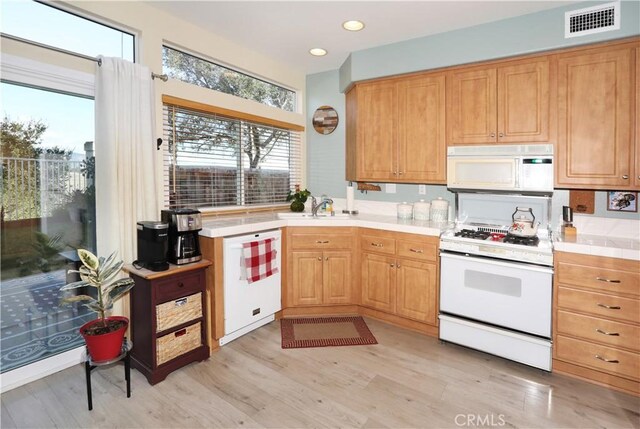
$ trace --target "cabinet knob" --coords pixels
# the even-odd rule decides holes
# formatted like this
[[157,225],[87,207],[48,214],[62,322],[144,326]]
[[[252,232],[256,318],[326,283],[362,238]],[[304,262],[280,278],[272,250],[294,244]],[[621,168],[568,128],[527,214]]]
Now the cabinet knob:
[[398,263],[396,266],[396,268],[400,269],[401,267],[402,266]]
[[318,257],[317,259],[318,261],[322,261],[322,257]]
[[490,136],[491,137],[493,138],[497,135],[495,133],[491,133]]
[[504,137],[504,133],[500,132],[499,135],[499,137]]
[[394,176],[397,175],[397,171],[393,171],[393,174]]
[[620,334],[616,332],[610,332],[602,330],[598,328],[596,328],[595,331],[601,334],[611,336],[620,336]]
[[397,174],[402,175],[405,173],[403,171],[398,171],[400,172]]
[[325,257],[325,261],[329,261],[329,257]]
[[184,288],[184,283],[183,282],[179,282],[178,285],[178,287],[182,288],[183,286]]
[[597,303],[597,306],[608,309],[616,310],[620,310],[622,308],[619,306],[612,306],[600,303]]
[[626,180],[630,177],[628,175],[624,175],[621,177],[625,180]]
[[392,263],[391,262],[390,267],[394,268],[395,266],[396,265]]
[[595,354],[597,355],[594,356],[595,358],[608,363],[613,363],[618,364],[619,362],[619,360],[612,359],[608,359],[599,355]]

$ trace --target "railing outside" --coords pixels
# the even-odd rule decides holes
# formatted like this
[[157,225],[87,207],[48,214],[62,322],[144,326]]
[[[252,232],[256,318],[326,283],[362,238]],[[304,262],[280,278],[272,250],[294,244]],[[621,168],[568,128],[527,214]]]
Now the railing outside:
[[7,221],[48,217],[57,209],[72,203],[76,193],[86,190],[89,184],[87,179],[82,173],[83,162],[60,159],[48,159],[8,158],[2,157],[2,182],[0,191],[2,195],[2,220]]

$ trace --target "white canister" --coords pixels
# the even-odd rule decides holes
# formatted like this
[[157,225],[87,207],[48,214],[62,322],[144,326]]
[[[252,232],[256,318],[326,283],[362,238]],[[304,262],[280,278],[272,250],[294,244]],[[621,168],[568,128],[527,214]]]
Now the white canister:
[[404,202],[397,204],[397,218],[400,219],[406,220],[407,219],[412,219],[413,213],[413,208],[412,204],[408,204],[407,202]]
[[449,210],[449,203],[441,197],[437,197],[439,198],[431,201],[430,216],[431,220],[437,222],[444,222],[448,220]]
[[426,200],[422,199],[421,200],[413,204],[413,216],[415,220],[423,220],[428,221],[430,218],[430,203],[425,201]]

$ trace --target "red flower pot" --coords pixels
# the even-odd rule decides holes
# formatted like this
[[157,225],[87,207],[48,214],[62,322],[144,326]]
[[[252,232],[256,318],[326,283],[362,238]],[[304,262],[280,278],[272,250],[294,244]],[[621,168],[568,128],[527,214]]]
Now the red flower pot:
[[90,332],[103,322],[98,319],[85,323],[80,329],[80,333],[83,337],[87,346],[89,354],[93,361],[103,361],[113,359],[120,355],[122,348],[123,340],[129,321],[126,317],[118,316],[112,316],[105,319],[108,325],[114,322],[120,321],[125,323],[119,329],[104,333],[94,334]]

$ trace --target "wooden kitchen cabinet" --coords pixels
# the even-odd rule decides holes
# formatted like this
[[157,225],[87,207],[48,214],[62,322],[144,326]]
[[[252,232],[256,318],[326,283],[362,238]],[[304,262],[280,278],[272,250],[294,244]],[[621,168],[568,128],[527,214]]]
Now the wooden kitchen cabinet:
[[205,272],[211,262],[203,260],[195,263],[179,266],[171,265],[170,270],[157,272],[126,266],[125,269],[135,281],[135,286],[130,293],[131,301],[131,333],[134,346],[131,355],[131,365],[142,373],[152,385],[164,380],[171,372],[190,363],[207,359],[210,352],[207,343],[207,317]]
[[438,238],[366,229],[362,231],[360,243],[362,254],[362,295],[361,302],[363,306],[435,326],[437,326],[438,296]]
[[438,288],[437,279],[437,268],[435,264],[431,263],[418,262],[406,259],[399,259],[397,263],[396,314],[402,316],[436,325],[437,309],[433,304],[437,299],[437,292]]
[[546,56],[530,60],[524,60],[486,67],[461,68],[450,72],[447,78],[447,106],[448,144],[453,145],[484,144],[541,143],[552,141],[553,119],[551,101],[554,81],[552,60]]
[[346,174],[347,180],[360,181],[374,181],[408,183],[446,183],[445,166],[446,162],[445,119],[445,74],[424,74],[424,75],[357,84],[346,94],[347,116],[347,153]]
[[287,261],[288,285],[283,295],[286,301],[284,307],[289,307],[321,305],[341,305],[354,303],[353,294],[355,285],[353,271],[355,266],[352,248],[356,234],[354,228],[306,227],[288,228],[286,233],[288,250]]
[[633,187],[633,129],[634,125],[633,66],[635,53],[632,44],[609,47],[567,53],[558,55],[558,130],[556,187],[565,188],[617,189],[627,189]]
[[640,393],[640,262],[636,261],[562,252],[556,252],[555,257],[553,335],[554,342],[553,357],[553,370],[570,374],[636,394]]
[[634,184],[634,189],[640,189],[640,46],[635,48],[635,114],[633,115],[635,119],[635,161]]
[[351,303],[351,287],[352,253],[348,251],[320,251],[314,252],[292,251],[292,273],[293,305],[347,304]]
[[395,313],[396,281],[397,270],[395,258],[378,255],[370,253],[363,253],[361,262],[362,266],[362,273],[361,282],[362,294],[361,301],[362,305],[390,313]]

